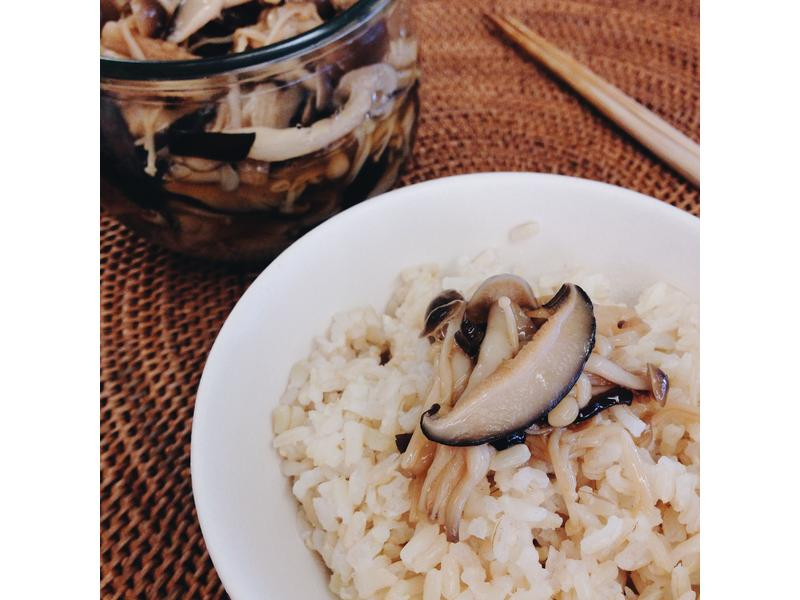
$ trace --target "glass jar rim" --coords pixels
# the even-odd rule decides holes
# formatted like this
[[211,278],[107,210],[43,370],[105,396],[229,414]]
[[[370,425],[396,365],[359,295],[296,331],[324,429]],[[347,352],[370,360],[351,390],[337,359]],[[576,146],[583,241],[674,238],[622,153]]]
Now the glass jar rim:
[[214,57],[173,61],[146,61],[105,57],[100,58],[100,78],[137,81],[152,80],[164,81],[194,79],[235,71],[256,66],[266,66],[317,49],[337,40],[369,20],[393,0],[359,0],[355,4],[332,19],[308,31],[288,39],[257,49]]

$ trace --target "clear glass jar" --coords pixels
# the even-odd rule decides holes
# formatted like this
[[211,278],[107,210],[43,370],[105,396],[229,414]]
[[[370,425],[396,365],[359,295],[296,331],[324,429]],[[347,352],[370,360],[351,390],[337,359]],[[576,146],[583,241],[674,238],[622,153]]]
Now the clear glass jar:
[[317,28],[283,42],[255,50],[211,58],[179,61],[137,61],[101,57],[101,202],[104,210],[152,241],[173,250],[200,257],[228,260],[269,260],[311,228],[345,208],[392,187],[412,147],[419,108],[417,50],[407,0],[362,0]]

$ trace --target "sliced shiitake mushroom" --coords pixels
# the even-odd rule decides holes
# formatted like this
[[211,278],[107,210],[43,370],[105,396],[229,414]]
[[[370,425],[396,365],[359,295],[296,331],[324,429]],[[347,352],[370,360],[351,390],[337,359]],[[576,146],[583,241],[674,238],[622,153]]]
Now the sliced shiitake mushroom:
[[515,445],[520,444],[525,442],[526,435],[527,435],[525,430],[519,430],[491,442],[490,443],[496,450],[501,451]]
[[454,446],[476,445],[500,439],[531,425],[548,412],[566,395],[576,382],[594,346],[595,334],[595,322],[591,300],[581,288],[573,284],[565,284],[547,305],[551,316],[514,357],[505,361],[488,377],[464,393],[454,408],[445,415],[437,417],[438,405],[423,414],[420,422],[422,431],[429,439],[442,444]]

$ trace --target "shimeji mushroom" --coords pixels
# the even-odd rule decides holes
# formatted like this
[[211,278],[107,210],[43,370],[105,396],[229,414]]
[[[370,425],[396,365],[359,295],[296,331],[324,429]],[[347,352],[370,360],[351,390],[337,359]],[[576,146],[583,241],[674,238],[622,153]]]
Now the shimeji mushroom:
[[391,96],[397,88],[397,74],[391,66],[380,63],[351,71],[342,77],[336,91],[338,97],[347,99],[341,110],[330,117],[317,121],[308,127],[291,127],[280,129],[268,127],[249,127],[225,130],[224,134],[256,134],[247,156],[252,159],[270,162],[282,161],[314,153],[323,149],[352,132],[368,118],[381,115],[391,103]]
[[131,0],[130,5],[131,9],[138,31],[148,37],[159,37],[166,27],[170,15],[167,12],[163,5],[157,0]]
[[532,333],[532,322],[523,311],[538,308],[538,303],[528,283],[523,279],[517,276],[509,274],[501,274],[490,277],[481,284],[467,304],[466,313],[462,322],[460,331],[456,335],[456,341],[467,354],[473,357],[477,356],[482,344],[491,307],[502,297],[507,298],[513,310],[520,333],[520,338],[530,337]]
[[[472,372],[472,361],[454,341],[454,336],[463,312],[464,303],[451,290],[441,294],[430,303],[426,312],[426,331],[430,325],[430,337],[437,336],[441,343],[434,380],[424,405],[425,410],[434,404],[441,406],[446,410],[454,399],[462,395]],[[411,435],[399,465],[403,472],[411,476],[418,475],[428,470],[436,455],[438,446],[423,435],[418,424]],[[440,332],[444,332],[443,340]]]
[[610,360],[597,354],[592,354],[587,361],[585,369],[587,373],[617,386],[631,390],[642,391],[649,391],[657,402],[664,406],[669,388],[669,379],[665,372],[651,363],[647,363],[647,376],[643,377],[632,373]]
[[465,455],[465,471],[460,481],[449,497],[446,509],[445,520],[445,530],[448,541],[456,543],[459,539],[459,527],[462,514],[467,501],[472,491],[487,475],[492,458],[496,451],[490,445],[480,445],[461,450]]
[[178,43],[182,42],[209,22],[219,17],[223,10],[249,2],[251,0],[185,0],[180,5],[175,15],[173,28],[167,38],[169,42]]
[[536,309],[539,305],[528,283],[520,277],[509,274],[500,274],[488,278],[482,283],[469,300],[466,310],[466,316],[472,323],[486,323],[490,307],[503,296],[507,297],[512,302],[524,309]]
[[647,379],[638,376],[629,372],[614,362],[594,352],[588,359],[586,365],[586,371],[591,374],[596,375],[611,383],[627,388],[635,390],[644,390],[649,389],[649,383]]

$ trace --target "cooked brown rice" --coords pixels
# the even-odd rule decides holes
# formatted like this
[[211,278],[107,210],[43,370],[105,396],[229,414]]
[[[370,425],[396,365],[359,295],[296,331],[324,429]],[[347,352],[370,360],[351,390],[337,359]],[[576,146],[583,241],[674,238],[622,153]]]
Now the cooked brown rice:
[[[544,277],[495,264],[496,256],[489,252],[444,274],[437,266],[422,266],[402,272],[384,315],[365,307],[334,316],[328,332],[314,341],[310,356],[293,367],[279,407],[274,411],[274,443],[300,506],[305,544],[320,554],[330,570],[330,589],[341,598],[483,600],[510,598],[516,600],[625,598],[691,600],[699,593],[699,414],[697,309],[684,294],[661,282],[644,289],[632,307],[651,330],[643,335],[617,334],[602,325],[621,309],[612,281],[601,275],[562,273]],[[414,430],[432,377],[434,353],[428,341],[419,337],[427,304],[443,288],[455,288],[469,295],[485,277],[504,270],[525,276],[538,295],[552,294],[563,281],[574,281],[587,291],[595,304],[598,321],[596,350],[631,371],[641,371],[651,362],[669,374],[671,387],[665,408],[652,401],[613,407],[581,427],[560,429],[499,452],[493,458],[490,475],[469,497],[460,526],[460,542],[449,543],[440,527],[412,509],[413,483],[399,471],[395,435]],[[392,358],[382,366],[381,356],[388,348]]]

